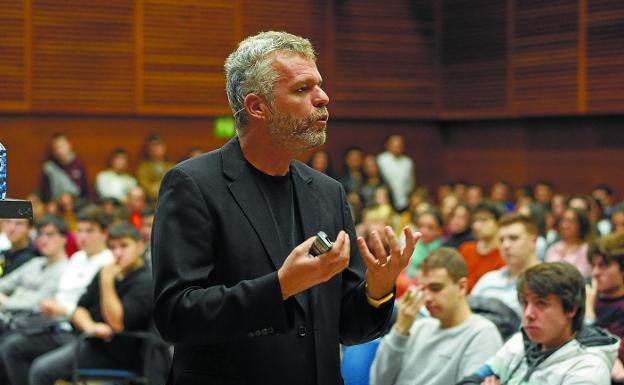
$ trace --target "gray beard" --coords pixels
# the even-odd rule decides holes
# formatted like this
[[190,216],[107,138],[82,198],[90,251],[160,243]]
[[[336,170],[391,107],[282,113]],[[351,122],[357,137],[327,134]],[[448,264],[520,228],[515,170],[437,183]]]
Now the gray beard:
[[321,109],[317,114],[313,114],[306,119],[295,119],[289,114],[272,107],[272,114],[268,122],[268,132],[274,143],[284,149],[296,154],[304,152],[320,146],[326,142],[326,128],[314,132],[311,127],[321,113],[325,113],[327,110]]

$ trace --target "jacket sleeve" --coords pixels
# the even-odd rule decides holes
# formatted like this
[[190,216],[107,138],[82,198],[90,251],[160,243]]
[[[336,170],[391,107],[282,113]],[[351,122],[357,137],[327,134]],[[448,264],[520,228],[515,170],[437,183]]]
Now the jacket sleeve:
[[174,168],[163,179],[155,215],[152,242],[153,274],[154,278],[154,321],[163,337],[170,342],[185,345],[202,345],[240,340],[259,334],[273,334],[287,329],[289,325],[287,313],[288,301],[283,301],[276,271],[253,279],[241,281],[229,288],[214,279],[217,259],[229,256],[216,254],[215,243],[219,241],[214,217],[196,182],[182,170]]

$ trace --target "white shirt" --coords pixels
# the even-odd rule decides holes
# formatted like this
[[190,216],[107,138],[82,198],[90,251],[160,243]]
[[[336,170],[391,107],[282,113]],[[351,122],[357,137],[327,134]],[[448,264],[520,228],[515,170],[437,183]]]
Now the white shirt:
[[408,194],[412,191],[414,182],[414,168],[412,159],[405,155],[397,157],[387,151],[380,154],[377,158],[379,169],[384,181],[389,187],[391,191],[394,204],[396,208],[402,209],[408,207]]
[[517,293],[517,278],[510,279],[509,271],[507,267],[504,267],[500,269],[488,272],[479,279],[473,288],[470,294],[476,296],[480,296],[492,298],[496,298],[500,300],[513,310],[521,317],[522,313],[521,306],[518,300]]
[[98,195],[103,198],[114,198],[120,201],[125,200],[130,189],[137,186],[137,180],[129,174],[125,173],[123,174],[119,174],[111,170],[106,170],[97,174],[96,181],[96,187]]
[[68,309],[67,316],[71,316],[75,310],[79,299],[86,290],[87,287],[101,267],[110,263],[114,260],[112,253],[108,248],[101,252],[92,256],[88,257],[84,251],[78,251],[72,255],[66,268],[60,279],[57,293],[55,299]]

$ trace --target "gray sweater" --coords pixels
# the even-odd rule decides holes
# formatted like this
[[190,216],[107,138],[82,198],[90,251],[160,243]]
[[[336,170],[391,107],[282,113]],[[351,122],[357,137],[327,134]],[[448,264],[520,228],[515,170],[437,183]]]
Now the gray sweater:
[[501,337],[495,325],[483,317],[473,314],[469,319],[457,326],[446,329],[441,329],[438,320],[430,317],[418,319],[411,328],[409,336],[401,336],[396,333],[394,328],[381,342],[372,365],[370,375],[370,385],[445,385],[454,384],[465,376],[472,373],[497,351],[502,345]]
[[49,297],[53,297],[57,290],[60,277],[67,265],[67,259],[62,259],[51,265],[47,265],[47,257],[36,257],[27,262],[12,272],[0,279],[0,293],[5,294],[8,298],[4,304],[0,307],[0,311],[28,311],[37,313],[40,312],[40,305],[42,300]]

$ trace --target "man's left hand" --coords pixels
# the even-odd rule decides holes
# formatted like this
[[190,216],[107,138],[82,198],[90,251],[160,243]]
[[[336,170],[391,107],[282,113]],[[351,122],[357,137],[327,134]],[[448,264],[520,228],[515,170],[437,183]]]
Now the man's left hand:
[[407,265],[414,250],[416,243],[421,236],[418,232],[414,233],[408,226],[403,229],[405,237],[405,247],[401,248],[399,244],[398,240],[391,227],[387,226],[384,229],[384,235],[387,241],[389,248],[389,252],[387,252],[382,239],[382,235],[375,231],[371,233],[370,245],[372,252],[368,247],[363,237],[358,237],[357,241],[358,247],[362,255],[367,268],[366,277],[368,295],[374,299],[378,299],[382,298],[392,291],[395,285],[398,275]]

